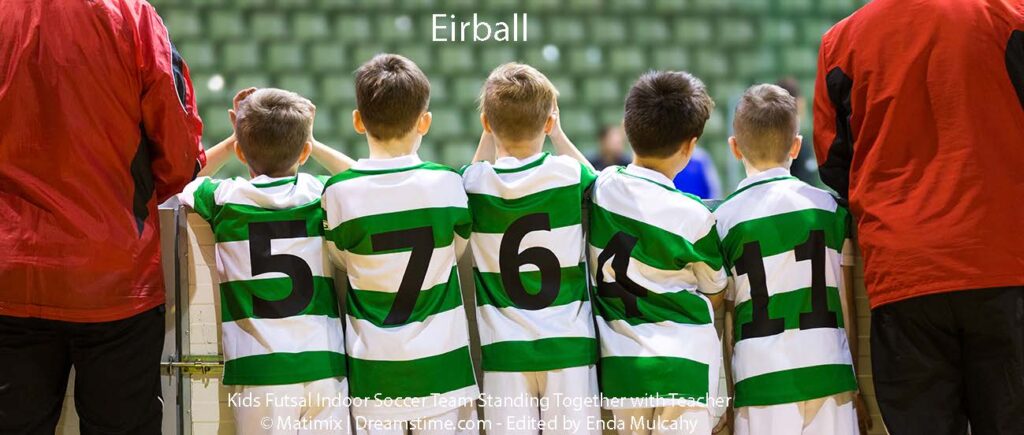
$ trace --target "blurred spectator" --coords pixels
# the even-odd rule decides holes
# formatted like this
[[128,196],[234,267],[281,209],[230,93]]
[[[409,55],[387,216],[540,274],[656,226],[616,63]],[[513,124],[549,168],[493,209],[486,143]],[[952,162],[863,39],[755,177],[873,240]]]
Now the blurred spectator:
[[[816,186],[823,186],[819,177],[813,148],[805,141],[797,158],[793,161],[790,169],[792,175],[809,184]],[[801,135],[805,138],[810,138],[810,134],[804,134],[804,128],[810,124],[802,122],[805,118],[806,108],[806,100],[802,94],[799,82],[795,78],[787,77],[778,81],[776,84],[789,92],[797,101],[798,119],[801,120]]]
[[592,153],[588,155],[588,159],[596,170],[600,171],[609,166],[624,166],[631,163],[631,157],[626,149],[625,143],[626,141],[624,132],[621,124],[608,124],[601,128],[599,135],[599,148],[597,153]]
[[721,197],[721,181],[713,160],[708,152],[699,147],[695,147],[689,163],[673,180],[675,187],[681,191],[697,196],[703,199],[713,199]]

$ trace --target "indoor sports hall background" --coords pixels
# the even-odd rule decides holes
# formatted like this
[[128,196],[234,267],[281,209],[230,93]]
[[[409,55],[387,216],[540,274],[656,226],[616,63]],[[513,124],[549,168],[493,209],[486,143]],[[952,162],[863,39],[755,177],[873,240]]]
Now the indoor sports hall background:
[[[314,129],[316,138],[357,158],[368,156],[365,141],[350,127],[354,103],[353,71],[378,52],[394,52],[410,58],[424,70],[433,85],[430,107],[434,121],[420,152],[422,158],[458,167],[470,161],[481,131],[476,105],[480,86],[492,68],[509,60],[531,63],[551,78],[562,94],[559,100],[563,129],[586,154],[596,151],[598,129],[621,121],[625,91],[642,72],[652,69],[688,70],[704,80],[717,105],[699,143],[715,159],[725,195],[731,191],[744,172],[728,153],[726,142],[735,101],[749,84],[791,78],[797,81],[809,105],[821,36],[829,27],[859,7],[865,0],[203,0],[151,0],[164,20],[173,41],[190,68],[197,100],[204,123],[204,145],[209,147],[232,132],[226,111],[239,88],[274,86],[299,92],[318,105]],[[216,369],[206,373],[196,368],[217,359],[218,348],[216,274],[212,272],[212,236],[205,236],[200,224],[170,210],[161,210],[165,258],[176,258],[166,276],[175,283],[167,342],[168,353],[198,363],[165,377],[177,397],[170,397],[165,386],[165,433],[194,434],[235,433]],[[512,21],[512,13],[528,14],[528,40],[524,42],[431,42],[432,14],[456,15],[456,19],[470,21],[474,12],[483,22]],[[873,397],[868,350],[868,307],[864,293],[862,268],[858,265],[856,287],[860,314],[861,384],[875,422],[872,433],[885,434]],[[60,433],[77,433],[77,420],[69,390]],[[219,176],[243,175],[244,167],[234,161]],[[803,121],[805,147],[810,147],[810,115],[807,109]],[[306,167],[309,172],[322,173],[320,168]]]

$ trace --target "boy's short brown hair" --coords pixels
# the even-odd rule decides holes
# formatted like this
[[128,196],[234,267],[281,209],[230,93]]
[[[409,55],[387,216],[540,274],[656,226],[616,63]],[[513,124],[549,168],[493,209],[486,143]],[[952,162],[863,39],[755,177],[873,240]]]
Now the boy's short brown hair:
[[545,75],[529,65],[517,63],[507,63],[494,68],[483,86],[480,97],[480,108],[495,135],[510,140],[522,140],[531,139],[543,133],[545,124],[555,107],[558,91]]
[[256,174],[280,175],[291,169],[300,157],[306,143],[311,140],[315,107],[309,100],[296,93],[280,89],[264,88],[256,91],[240,102],[236,116],[235,135],[248,165]]
[[633,84],[626,98],[624,124],[626,134],[633,149],[637,156],[660,158],[668,157],[679,150],[679,145],[687,141],[701,136],[705,125],[714,107],[714,102],[708,94],[704,85],[698,78],[686,72],[669,72],[653,71],[644,74]]
[[761,84],[750,87],[742,96],[736,108],[733,125],[737,144],[741,151],[748,161],[759,163],[780,163],[787,160],[795,137],[799,134],[799,123],[796,99],[787,91],[779,86],[768,84]]
[[410,132],[416,125],[418,119],[428,108],[430,89],[430,83],[426,76],[414,62],[402,56],[394,54],[378,54],[357,69],[355,78],[356,96],[356,104],[367,132],[376,139],[387,140],[399,138]]

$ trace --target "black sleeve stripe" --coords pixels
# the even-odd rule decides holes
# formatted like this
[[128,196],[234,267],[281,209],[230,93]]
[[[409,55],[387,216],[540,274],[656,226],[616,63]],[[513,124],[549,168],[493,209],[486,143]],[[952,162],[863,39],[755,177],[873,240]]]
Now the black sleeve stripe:
[[829,147],[825,162],[819,168],[820,177],[824,183],[836,191],[842,199],[848,200],[850,172],[853,154],[854,137],[850,121],[852,113],[851,106],[852,79],[837,67],[829,71],[825,79],[829,98],[835,110],[835,137]]
[[1018,30],[1014,30],[1008,40],[1005,57],[1006,67],[1011,81],[1014,87],[1021,105],[1024,109],[1024,31]]

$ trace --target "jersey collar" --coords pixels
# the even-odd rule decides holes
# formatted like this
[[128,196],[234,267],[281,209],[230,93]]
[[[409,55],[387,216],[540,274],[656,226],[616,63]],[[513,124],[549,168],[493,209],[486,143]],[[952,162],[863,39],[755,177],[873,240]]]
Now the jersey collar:
[[756,183],[767,181],[774,179],[782,179],[793,178],[787,168],[777,167],[755,173],[742,180],[737,187],[737,191],[745,188]]
[[353,169],[362,170],[383,170],[405,168],[419,165],[423,163],[416,153],[393,158],[384,159],[366,158],[359,159],[353,166]]
[[647,180],[671,189],[675,189],[674,184],[670,179],[661,173],[654,170],[642,167],[632,163],[623,168],[624,173]]
[[278,186],[286,184],[292,184],[297,182],[298,175],[285,177],[272,177],[265,175],[260,175],[251,179],[250,182],[253,186],[261,188]]
[[494,168],[499,169],[513,169],[530,164],[544,157],[547,153],[541,152],[522,159],[511,156],[502,157],[497,159],[493,165]]

